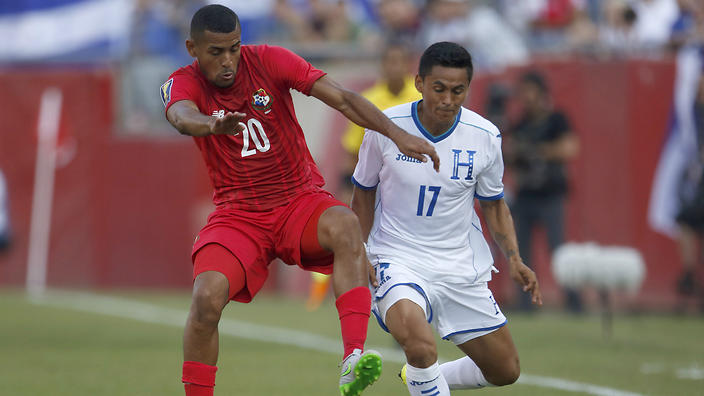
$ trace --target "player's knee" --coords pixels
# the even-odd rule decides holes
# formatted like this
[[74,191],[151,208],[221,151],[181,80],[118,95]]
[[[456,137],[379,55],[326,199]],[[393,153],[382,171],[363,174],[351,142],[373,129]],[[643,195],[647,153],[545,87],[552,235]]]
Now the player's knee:
[[494,375],[487,376],[487,381],[494,385],[499,386],[503,386],[510,385],[516,382],[520,375],[520,365],[518,357],[514,357],[507,362],[501,366],[502,368],[500,372],[494,373]]
[[212,288],[208,287],[201,287],[194,291],[193,298],[193,310],[195,322],[205,325],[216,325],[219,321],[224,304],[223,301],[223,293]]
[[437,361],[437,352],[435,343],[424,340],[414,340],[412,341],[406,342],[403,348],[407,358],[407,362],[412,366],[420,368],[425,368],[430,366]]
[[335,221],[329,224],[326,231],[333,246],[333,248],[358,248],[361,244],[361,235],[359,221],[355,213],[348,209],[346,210],[340,210],[336,215]]

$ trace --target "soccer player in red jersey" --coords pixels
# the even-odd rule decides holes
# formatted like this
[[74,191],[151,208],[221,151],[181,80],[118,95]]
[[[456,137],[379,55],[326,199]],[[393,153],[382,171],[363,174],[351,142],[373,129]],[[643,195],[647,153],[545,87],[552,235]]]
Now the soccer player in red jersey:
[[192,136],[206,163],[214,189],[215,209],[193,246],[194,282],[191,307],[184,334],[183,380],[187,396],[213,395],[218,349],[218,323],[223,309],[230,300],[248,303],[260,289],[268,274],[268,264],[276,257],[307,270],[332,273],[344,349],[340,388],[341,395],[358,395],[380,375],[381,359],[377,352],[363,351],[372,297],[368,288],[370,266],[364,250],[358,219],[352,211],[321,188],[323,179],[312,158],[295,115],[289,89],[294,89],[318,99],[341,112],[353,122],[388,136],[404,154],[425,162],[429,156],[438,170],[439,164],[437,155],[429,143],[400,129],[373,105],[359,95],[345,89],[295,54],[283,48],[264,45],[247,47],[241,44],[241,27],[237,16],[231,9],[218,5],[209,5],[198,10],[192,18],[190,36],[185,45],[195,62],[174,72],[161,88],[167,119],[182,134]]

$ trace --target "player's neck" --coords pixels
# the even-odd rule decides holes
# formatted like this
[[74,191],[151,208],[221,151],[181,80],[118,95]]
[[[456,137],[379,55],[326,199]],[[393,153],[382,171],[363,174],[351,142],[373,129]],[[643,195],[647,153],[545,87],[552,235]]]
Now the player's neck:
[[405,85],[405,81],[402,79],[390,79],[388,80],[387,81],[387,88],[390,93],[394,96],[399,96],[402,91],[403,90]]
[[418,119],[423,127],[433,136],[439,136],[446,132],[451,128],[454,123],[454,118],[450,123],[438,121],[432,118],[432,116],[425,111],[422,100],[418,105],[417,110],[418,115]]

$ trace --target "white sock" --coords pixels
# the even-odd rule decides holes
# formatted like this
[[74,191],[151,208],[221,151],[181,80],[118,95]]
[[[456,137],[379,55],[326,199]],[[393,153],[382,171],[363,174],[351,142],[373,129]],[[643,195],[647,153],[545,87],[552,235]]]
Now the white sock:
[[471,389],[482,388],[488,386],[493,386],[485,378],[480,369],[472,359],[466,356],[465,357],[440,365],[440,370],[448,384],[449,389]]
[[447,384],[441,372],[440,367],[436,361],[434,364],[427,368],[417,368],[407,364],[406,374],[407,386],[411,396],[449,396],[450,392]]

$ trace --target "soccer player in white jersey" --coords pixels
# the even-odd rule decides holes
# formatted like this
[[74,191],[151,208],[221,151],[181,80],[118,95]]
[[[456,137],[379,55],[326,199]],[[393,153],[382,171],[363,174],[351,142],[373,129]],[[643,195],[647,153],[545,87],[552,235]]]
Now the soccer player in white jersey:
[[[503,167],[500,132],[492,123],[462,106],[466,98],[473,71],[471,55],[456,43],[441,42],[431,45],[422,55],[415,84],[424,99],[387,109],[384,113],[405,131],[428,140],[440,156],[440,168],[438,173],[431,166],[402,154],[388,137],[367,130],[359,154],[359,161],[353,175],[355,187],[351,206],[360,218],[363,234],[368,244],[368,256],[375,269],[378,285],[374,289],[373,310],[383,328],[391,333],[403,348],[407,359],[405,371],[408,390],[412,396],[448,396],[451,389],[464,389],[506,385],[516,382],[520,372],[518,355],[503,315],[487,285],[493,268],[493,259],[481,230],[481,224],[474,210],[474,197],[479,200],[489,230],[508,261],[510,276],[532,295],[533,304],[543,304],[536,275],[520,258],[511,214],[503,198]],[[459,347],[467,356],[439,366],[432,328]]]

